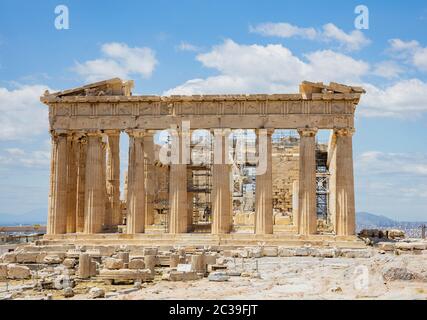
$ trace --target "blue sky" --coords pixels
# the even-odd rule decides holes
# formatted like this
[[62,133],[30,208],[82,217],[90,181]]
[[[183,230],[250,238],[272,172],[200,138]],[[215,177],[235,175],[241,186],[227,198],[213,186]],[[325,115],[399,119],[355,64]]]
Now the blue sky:
[[[135,80],[137,94],[208,93],[296,92],[298,83],[307,80],[363,85],[368,91],[357,110],[356,131],[354,138],[354,153],[356,177],[356,211],[369,211],[402,220],[427,220],[427,34],[427,3],[422,1],[327,1],[150,1],[38,1],[0,0],[0,220],[7,215],[44,217],[46,213],[49,166],[49,140],[46,109],[37,99],[45,89],[58,90],[79,86],[85,82],[117,75]],[[355,30],[355,7],[361,3],[369,8],[369,30]],[[69,30],[55,29],[55,7],[62,4],[69,8]]]

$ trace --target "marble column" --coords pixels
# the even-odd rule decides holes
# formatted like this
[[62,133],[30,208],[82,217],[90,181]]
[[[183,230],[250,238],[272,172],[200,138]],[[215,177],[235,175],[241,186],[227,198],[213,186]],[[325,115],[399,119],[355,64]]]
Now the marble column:
[[106,166],[107,158],[107,147],[106,136],[102,134],[102,158],[101,162],[102,170],[102,180],[103,182],[102,186],[104,194],[105,208],[103,219],[102,218],[103,231],[108,229],[109,231],[111,230],[112,216],[112,212],[109,199],[108,197],[107,186],[107,170]]
[[187,133],[183,133],[181,130],[171,131],[172,141],[172,162],[170,166],[169,179],[169,233],[174,234],[188,232],[188,221],[187,216],[188,212],[187,201],[188,201],[187,194],[187,154],[184,150],[188,141]]
[[107,151],[107,170],[106,174],[107,180],[107,192],[109,200],[109,208],[111,215],[110,223],[113,227],[121,224],[120,192],[120,130],[104,130],[108,138]]
[[87,145],[87,137],[81,134],[78,143],[78,158],[77,181],[77,189],[76,212],[76,232],[84,232],[85,218],[84,214],[85,212],[85,177]]
[[318,129],[309,128],[298,129],[300,137],[299,171],[299,194],[298,217],[299,225],[298,230],[299,234],[306,235],[316,234],[317,230],[316,198],[316,173],[315,150],[316,146],[315,137]]
[[49,201],[47,229],[47,234],[53,235],[66,233],[67,219],[67,158],[68,154],[67,149],[67,133],[64,131],[59,131],[55,132],[52,132],[52,144],[51,167],[51,177]]
[[228,141],[231,130],[215,129],[214,132],[214,163],[212,167],[212,223],[211,234],[221,234],[230,233],[232,225],[232,205],[231,182],[230,184],[231,176],[231,165],[228,156],[228,148],[229,144]]
[[273,234],[273,210],[272,187],[272,135],[275,129],[259,129],[257,132],[257,143],[258,163],[256,175],[255,206],[255,234]]
[[156,190],[155,189],[155,185],[154,174],[155,176],[154,167],[155,156],[154,153],[154,136],[155,132],[151,131],[147,131],[144,137],[144,147],[145,175],[145,189],[146,193],[145,206],[145,225],[154,225],[154,199]]
[[103,226],[103,220],[105,213],[105,191],[104,193],[105,184],[102,161],[104,160],[101,133],[98,131],[88,131],[87,135],[88,139],[86,159],[85,180],[85,221],[84,232],[87,234],[101,233]]
[[295,229],[298,230],[299,222],[298,216],[299,194],[299,184],[298,180],[294,180],[292,184],[292,210],[293,226],[297,228]]
[[129,136],[129,157],[128,180],[127,203],[127,223],[126,230],[128,234],[144,233],[145,229],[145,180],[144,147],[144,130],[129,130],[127,132]]
[[354,132],[354,129],[345,128],[347,129],[337,129],[333,131],[336,137],[336,169],[336,215],[335,219],[336,233],[338,235],[347,236],[355,234],[355,209],[354,186],[353,163],[352,136]]
[[68,154],[67,163],[67,228],[67,233],[76,233],[76,216],[77,194],[77,166],[78,146],[78,142],[75,133],[70,133],[67,138],[67,150]]

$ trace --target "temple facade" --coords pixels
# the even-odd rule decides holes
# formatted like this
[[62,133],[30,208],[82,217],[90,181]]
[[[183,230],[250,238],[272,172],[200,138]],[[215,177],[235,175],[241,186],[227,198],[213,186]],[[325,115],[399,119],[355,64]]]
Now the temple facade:
[[[273,161],[272,137],[275,130],[294,129],[298,134],[298,171],[287,186],[292,195],[286,206],[292,211],[289,230],[298,235],[307,236],[319,234],[318,210],[319,206],[318,187],[320,182],[316,157],[316,136],[319,130],[331,130],[330,138],[326,148],[324,162],[328,172],[327,210],[331,236],[351,236],[355,234],[355,212],[352,139],[354,132],[354,112],[364,89],[335,83],[330,84],[302,82],[299,94],[285,94],[164,96],[132,96],[133,82],[116,78],[57,93],[46,92],[40,99],[49,107],[49,119],[52,142],[51,167],[47,235],[51,237],[68,234],[79,235],[122,233],[133,235],[146,233],[157,220],[155,216],[158,212],[165,214],[166,227],[163,231],[169,234],[193,233],[194,229],[193,210],[196,188],[189,183],[188,169],[191,164],[190,144],[192,131],[203,129],[211,133],[212,146],[209,170],[209,186],[207,230],[215,236],[238,232],[233,226],[236,222],[233,202],[233,164],[228,157],[228,145],[234,129],[252,129],[255,134],[255,154],[258,160],[255,177],[253,227],[250,232],[256,235],[276,234],[273,198],[280,198],[280,191],[273,193]],[[120,134],[128,134],[129,142],[127,179],[125,189],[125,199],[121,199]],[[155,137],[160,130],[170,130],[171,149],[165,155],[169,162],[159,165],[162,161]],[[166,201],[160,211],[153,200],[162,192],[159,188],[159,175],[167,173]]]

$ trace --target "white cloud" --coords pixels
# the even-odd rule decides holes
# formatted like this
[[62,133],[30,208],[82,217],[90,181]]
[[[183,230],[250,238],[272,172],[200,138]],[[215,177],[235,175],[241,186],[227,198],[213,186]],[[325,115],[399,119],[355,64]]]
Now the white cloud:
[[411,64],[417,68],[422,71],[427,71],[427,47],[422,47],[419,42],[414,40],[410,41],[404,41],[400,39],[391,39],[389,41],[390,47],[388,51],[395,55],[395,57],[406,60],[406,62]]
[[147,78],[151,76],[158,62],[155,56],[155,52],[151,49],[147,47],[138,48],[140,47],[131,48],[123,43],[111,43],[102,44],[101,51],[105,58],[90,60],[83,63],[79,63],[77,62],[73,69],[88,82],[92,82],[106,79],[116,77],[127,79],[134,75],[140,76],[144,78]]
[[22,149],[18,148],[9,148],[4,150],[5,152],[2,154],[0,154],[0,164],[3,166],[21,166],[33,168],[36,167],[44,168],[48,168],[50,163],[50,150],[40,150],[32,151],[28,152]]
[[327,41],[325,42],[334,41],[338,42],[344,49],[350,51],[358,50],[372,42],[359,30],[354,30],[348,33],[347,33],[333,24],[329,23],[324,25],[321,30],[317,30],[314,28],[303,28],[287,23],[262,23],[254,27],[250,26],[250,32],[256,33],[265,36],[273,36],[285,38],[298,37],[312,40]]
[[317,31],[313,28],[304,28],[298,27],[288,23],[262,23],[254,27],[250,26],[250,32],[260,34],[264,36],[274,36],[286,38],[294,37],[298,37],[310,39],[314,39],[317,35]]
[[12,90],[5,88],[0,88],[0,140],[26,140],[44,132],[48,132],[48,108],[39,101],[40,96],[49,88],[43,85],[33,85],[29,86],[21,86]]
[[187,42],[183,41],[181,41],[181,43],[175,48],[180,51],[185,51],[196,52],[201,50],[201,48],[197,46]]
[[361,154],[355,162],[358,167],[361,171],[361,173],[370,174],[395,174],[408,176],[427,176],[427,154],[419,153],[388,153],[377,151],[369,151]]
[[279,44],[259,45],[242,45],[228,39],[221,44],[213,47],[211,51],[197,55],[196,59],[201,62],[203,66],[217,70],[221,74],[203,79],[192,79],[183,84],[165,92],[166,95],[173,94],[237,93],[255,93],[259,92],[276,93],[298,90],[298,84],[305,79],[313,81],[329,81],[333,79],[338,82],[353,83],[359,83],[363,75],[369,71],[369,65],[362,61],[354,59],[346,55],[329,50],[311,52],[304,55],[305,61],[297,57],[287,48]]
[[374,66],[373,75],[374,75],[388,79],[391,79],[399,77],[399,75],[405,71],[400,65],[393,61],[383,61],[379,63],[378,63]]
[[363,47],[368,45],[371,41],[365,37],[365,35],[359,30],[353,30],[352,32],[346,33],[331,23],[329,23],[323,26],[323,33],[320,35],[327,40],[333,40],[337,41],[347,50],[351,51],[355,50],[359,50]]
[[390,117],[394,117],[413,118],[427,112],[427,83],[417,79],[409,79],[400,81],[386,88],[382,89],[370,84],[365,84],[363,85],[367,92],[362,98],[358,111],[362,115],[367,116]]
[[427,154],[423,153],[392,153],[376,151],[371,151],[360,154],[355,160],[355,169],[357,185],[359,191],[367,196],[379,199],[384,199],[400,208],[404,199],[410,200],[413,206],[419,205],[425,207],[425,199],[427,196]]

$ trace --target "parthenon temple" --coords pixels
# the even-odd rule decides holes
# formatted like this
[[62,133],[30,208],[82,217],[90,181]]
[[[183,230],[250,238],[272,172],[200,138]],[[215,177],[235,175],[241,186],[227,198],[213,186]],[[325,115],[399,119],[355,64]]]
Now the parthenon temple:
[[[296,94],[279,94],[163,96],[145,95],[132,95],[133,82],[116,78],[55,93],[45,92],[41,99],[49,108],[49,119],[52,142],[50,187],[47,232],[46,239],[125,239],[129,240],[194,238],[223,241],[280,241],[284,239],[325,239],[346,240],[355,238],[355,210],[352,144],[355,108],[364,92],[363,88],[333,83],[329,85],[304,81]],[[120,148],[125,145],[128,158],[121,156]]]

